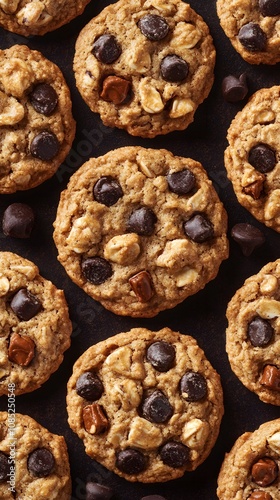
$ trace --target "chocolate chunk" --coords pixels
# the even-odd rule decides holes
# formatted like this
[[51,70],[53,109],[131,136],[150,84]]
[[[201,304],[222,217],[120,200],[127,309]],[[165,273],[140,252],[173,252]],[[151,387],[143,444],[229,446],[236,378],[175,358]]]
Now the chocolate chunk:
[[170,370],[174,366],[175,356],[176,354],[175,349],[172,344],[168,343],[164,341],[158,341],[153,343],[148,347],[147,352],[147,359],[157,371],[162,372],[166,372]]
[[257,170],[262,173],[267,173],[273,170],[277,162],[276,157],[275,151],[270,147],[266,144],[262,143],[258,143],[258,144],[251,148],[248,155],[248,162]]
[[109,76],[104,79],[102,86],[102,90],[100,94],[101,98],[106,101],[111,102],[116,105],[123,104],[121,103],[125,102],[129,94],[131,87],[131,83],[127,80],[123,78],[115,76]]
[[34,357],[35,345],[33,340],[27,336],[21,336],[15,332],[11,334],[8,352],[8,356],[9,360],[21,366],[28,366],[31,362]]
[[238,38],[240,42],[244,47],[247,51],[253,52],[264,51],[266,48],[267,38],[265,33],[257,23],[249,22],[241,27],[238,34]]
[[265,175],[263,174],[259,174],[261,177],[257,180],[249,185],[244,187],[243,190],[245,193],[246,194],[250,196],[254,199],[256,200],[259,199],[263,191],[263,187],[265,179]]
[[47,116],[51,115],[55,109],[57,105],[58,101],[58,96],[54,88],[49,84],[45,83],[41,83],[36,86],[33,90],[29,96],[30,102],[33,107],[37,112]]
[[274,330],[269,321],[260,317],[261,316],[256,316],[248,325],[248,336],[252,345],[256,347],[264,347],[268,345],[274,335]]
[[156,390],[149,395],[149,396],[145,398],[142,405],[142,409],[143,417],[148,420],[155,423],[165,423],[170,419],[173,414],[173,408],[166,397],[160,390]]
[[127,231],[136,233],[141,236],[150,236],[154,233],[155,225],[157,221],[157,218],[154,212],[150,208],[144,207],[140,207],[142,208],[137,209],[133,212],[131,214],[127,222],[126,227]]
[[280,15],[280,1],[278,0],[259,0],[259,7],[262,15],[265,16],[276,16]]
[[30,151],[33,157],[40,159],[44,161],[49,161],[53,159],[59,152],[60,144],[57,138],[53,133],[46,130],[42,130],[38,135],[36,135],[33,139],[30,145]]
[[189,71],[189,64],[182,58],[174,54],[164,57],[161,63],[160,68],[162,77],[165,81],[172,82],[180,82],[186,79],[188,75]]
[[239,223],[234,225],[231,231],[231,235],[234,240],[240,245],[242,252],[244,256],[249,256],[252,254],[253,250],[260,246],[265,242],[265,238],[261,230],[252,225],[248,223]]
[[45,448],[38,448],[31,452],[28,458],[27,465],[29,472],[30,472],[37,477],[46,477],[50,475],[53,470],[55,466],[55,460],[52,452]]
[[152,14],[148,14],[141,18],[138,23],[139,28],[143,34],[147,38],[152,41],[157,41],[161,40],[166,37],[169,31],[169,26],[166,20],[162,17],[158,15]]
[[104,390],[103,384],[99,378],[95,373],[91,372],[85,372],[79,377],[76,383],[76,391],[78,395],[85,399],[89,401],[94,401],[98,400],[101,396]]
[[9,459],[7,455],[1,451],[0,452],[0,483],[5,481],[8,479],[8,475],[10,471]]
[[92,52],[99,61],[105,64],[110,64],[117,60],[120,55],[122,51],[120,46],[115,36],[108,34],[104,34],[97,38],[93,45]]
[[274,391],[280,392],[280,371],[276,366],[270,365],[266,365],[263,370],[263,371],[262,375],[260,379],[260,384],[271,390],[276,390]]
[[170,191],[171,191],[179,195],[183,195],[187,194],[194,188],[196,181],[194,174],[188,169],[183,169],[183,170],[169,174],[167,176],[167,180]]
[[164,464],[169,466],[173,468],[177,468],[185,466],[189,461],[190,451],[188,447],[179,442],[174,441],[170,441],[163,445],[160,451],[160,457]]
[[35,215],[31,207],[24,203],[13,203],[7,207],[3,215],[3,221],[2,225],[4,234],[12,237],[25,239],[30,237],[34,224]]
[[207,393],[207,383],[204,377],[198,372],[188,371],[182,376],[180,383],[180,389],[182,397],[188,401],[191,402],[199,401],[205,397]]
[[278,467],[275,461],[268,457],[262,457],[257,462],[253,464],[251,471],[253,481],[260,486],[264,487],[268,486],[273,483],[276,479],[278,475]]
[[93,482],[88,482],[86,485],[86,500],[110,500],[113,496],[114,492],[112,488]]
[[105,205],[109,207],[115,204],[123,195],[123,191],[119,183],[116,179],[111,176],[102,176],[95,184],[93,190],[93,194],[96,201]]
[[109,422],[105,414],[102,406],[96,403],[92,403],[92,404],[84,407],[82,412],[84,425],[86,431],[91,434],[100,434],[108,429],[109,425]]
[[203,214],[196,214],[183,224],[184,231],[187,237],[188,237],[193,241],[197,243],[202,243],[214,237],[214,228],[212,222]]
[[138,474],[145,470],[147,463],[146,459],[143,453],[138,450],[131,448],[127,448],[127,449],[117,452],[116,457],[116,467],[122,472],[130,475],[134,474]]
[[229,75],[224,78],[222,82],[222,91],[225,101],[230,102],[237,102],[243,100],[246,96],[248,92],[247,81],[245,73],[242,73],[239,78],[233,75]]
[[82,272],[85,278],[91,283],[95,285],[99,285],[103,283],[112,276],[113,272],[111,264],[108,261],[101,257],[91,257],[86,259],[82,263]]
[[129,279],[129,284],[139,300],[139,301],[143,302],[147,302],[153,297],[154,293],[153,285],[151,276],[150,275],[147,271],[140,271],[140,272],[133,276]]
[[272,500],[272,498],[270,494],[269,493],[262,490],[254,490],[248,498],[248,500]]
[[34,317],[42,308],[42,304],[40,300],[35,296],[26,288],[22,288],[14,295],[10,304],[11,308],[18,318],[24,321],[27,321]]
[[139,500],[166,500],[166,498],[160,495],[149,495],[147,496],[143,497]]

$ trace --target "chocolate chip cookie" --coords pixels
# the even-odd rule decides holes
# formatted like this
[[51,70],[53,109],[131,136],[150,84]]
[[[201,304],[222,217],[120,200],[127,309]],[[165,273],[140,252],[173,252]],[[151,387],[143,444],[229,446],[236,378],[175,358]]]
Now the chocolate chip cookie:
[[0,51],[0,140],[1,144],[0,161],[0,193],[10,193],[20,190],[26,190],[36,186],[52,176],[66,157],[71,147],[75,134],[75,122],[72,115],[72,106],[69,89],[59,68],[40,53],[23,45],[16,45],[8,49]]
[[257,91],[241,111],[234,118],[229,128],[227,136],[229,144],[225,152],[225,165],[229,178],[232,182],[234,190],[239,202],[257,219],[276,231],[280,232],[280,164],[279,160],[280,142],[280,103],[280,86],[274,86],[270,88],[264,88]]
[[60,365],[63,360],[63,353],[70,345],[70,337],[72,329],[67,306],[63,291],[58,289],[49,281],[40,276],[37,266],[28,260],[10,252],[0,252],[0,305],[1,309],[0,316],[1,325],[0,348],[0,395],[7,394],[11,383],[15,386],[14,391],[16,395],[32,391],[40,387]]
[[279,496],[280,478],[278,465],[280,457],[280,419],[275,419],[261,425],[258,429],[253,432],[246,432],[239,437],[231,450],[225,457],[218,479],[218,486],[217,493],[220,500],[244,499],[249,500],[277,500]]
[[226,348],[231,366],[237,376],[246,387],[257,394],[262,401],[280,406],[280,341],[279,337],[280,331],[280,259],[264,266],[259,273],[247,279],[244,284],[236,293],[230,302],[227,309],[228,326],[226,334]]
[[242,58],[251,64],[277,64],[280,60],[280,30],[279,26],[280,16],[280,4],[278,0],[253,0],[249,1],[223,0],[217,0],[217,11],[221,25],[236,51],[240,54]]
[[167,481],[182,476],[185,472],[194,470],[206,459],[215,443],[223,413],[223,398],[219,375],[213,368],[194,338],[172,331],[168,327],[156,332],[141,328],[135,328],[128,332],[119,334],[90,347],[75,363],[72,375],[68,383],[67,404],[70,426],[84,442],[86,453],[109,469],[130,481],[151,482]]
[[221,261],[228,257],[228,243],[226,235],[227,216],[214,188],[201,164],[191,159],[176,157],[167,150],[155,150],[138,147],[124,147],[112,151],[101,157],[90,159],[73,175],[66,190],[62,193],[55,222],[54,239],[58,249],[58,258],[73,281],[92,297],[117,314],[139,317],[150,317],[165,309],[171,308],[202,288],[216,276]]
[[187,4],[180,0],[121,0],[116,3],[108,6],[97,16],[90,21],[80,34],[77,41],[74,65],[77,86],[82,96],[92,111],[99,113],[104,124],[113,127],[125,128],[132,136],[150,137],[184,129],[193,121],[196,109],[208,95],[213,83],[213,75],[216,53],[208,27],[201,17]]
[[[32,500],[71,500],[71,484],[70,469],[67,448],[64,438],[50,432],[29,416],[12,412],[10,407],[8,412],[0,412],[0,497],[4,500],[10,500],[17,498]],[[9,400],[13,399],[11,395]]]

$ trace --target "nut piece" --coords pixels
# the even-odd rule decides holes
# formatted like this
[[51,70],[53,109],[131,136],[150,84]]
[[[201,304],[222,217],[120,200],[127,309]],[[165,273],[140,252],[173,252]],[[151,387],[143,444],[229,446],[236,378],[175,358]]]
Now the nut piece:
[[108,76],[103,82],[102,91],[100,95],[103,100],[111,102],[116,105],[121,104],[126,98],[129,92],[131,86],[130,82],[122,78],[114,76]]
[[38,268],[34,266],[25,265],[21,265],[15,264],[16,265],[11,264],[10,267],[11,270],[15,270],[17,274],[18,273],[19,273],[23,275],[26,280],[26,278],[29,280],[34,280],[34,279],[38,273]]
[[179,48],[180,50],[185,49],[190,49],[194,47],[198,42],[202,36],[201,32],[194,26],[190,23],[184,22],[179,22],[174,29],[172,38],[170,42],[170,46],[175,49]]
[[10,341],[8,353],[9,360],[21,366],[28,366],[34,357],[35,344],[32,339],[26,336],[21,336],[15,332],[10,336]]
[[96,403],[92,403],[91,405],[88,405],[83,408],[83,420],[85,429],[88,433],[93,434],[99,434],[107,430],[109,426],[109,422],[104,413],[103,407]]
[[199,449],[203,448],[209,433],[209,427],[207,423],[197,418],[194,418],[186,423],[182,431],[181,441],[191,449]]
[[187,210],[191,209],[193,211],[203,211],[206,207],[208,203],[208,199],[204,189],[200,188],[194,195],[190,197],[187,203]]
[[255,123],[257,123],[264,124],[273,122],[275,119],[275,113],[273,110],[269,109],[266,109],[259,111],[260,112],[255,115]]
[[151,59],[150,55],[148,51],[143,50],[143,46],[139,46],[139,44],[135,42],[131,45],[131,48],[130,57],[127,62],[127,63],[132,70],[142,74],[146,73],[150,68],[151,64]]
[[21,98],[26,90],[30,88],[35,78],[35,76],[32,71],[28,66],[27,63],[18,58],[15,57],[5,62],[0,71],[1,82],[3,85],[5,92],[9,95],[19,98]]
[[194,282],[196,281],[199,275],[197,271],[193,269],[188,266],[185,266],[180,272],[175,274],[177,288],[178,287],[179,288]]
[[118,383],[114,383],[110,391],[110,395],[112,399],[116,404],[120,403],[122,407],[125,411],[130,410],[133,408],[137,408],[140,404],[141,399],[142,395],[142,389],[141,385],[133,380],[126,379]]
[[164,108],[164,104],[161,97],[160,92],[150,83],[150,79],[144,77],[139,84],[139,89],[140,99],[143,109],[148,113],[154,114],[161,112]]
[[278,288],[278,282],[277,278],[273,275],[272,275],[268,274],[270,275],[265,275],[263,280],[260,285],[260,290],[262,294],[273,294]]
[[1,7],[3,11],[8,14],[14,14],[17,9],[20,2],[20,0],[0,0],[0,9]]
[[89,215],[85,215],[75,220],[66,241],[70,248],[77,253],[83,253],[87,251],[94,244],[99,242],[101,237],[101,227],[100,222]]
[[175,98],[173,101],[171,110],[169,114],[170,118],[178,118],[183,116],[193,111],[194,109],[194,104],[192,100],[191,99],[187,99]]
[[52,18],[45,10],[45,6],[43,2],[37,0],[30,2],[23,7],[17,14],[17,19],[20,24],[24,25],[31,26],[35,24],[41,26],[48,23]]
[[137,162],[139,166],[141,171],[145,176],[149,178],[153,178],[162,174],[163,167],[161,163],[156,161],[156,159],[151,160],[151,156],[149,155],[151,154],[146,151],[142,151],[140,152],[142,153],[137,155]]
[[8,278],[4,276],[3,276],[1,277],[0,278],[0,294],[1,298],[3,296],[9,291],[10,285]]
[[279,455],[280,451],[280,431],[273,434],[273,435],[268,438],[267,439],[267,440],[269,447]]
[[151,299],[154,294],[152,279],[150,275],[147,271],[140,271],[140,272],[133,276],[129,279],[129,282],[134,292],[138,298],[140,302],[147,302]]
[[276,218],[280,216],[280,189],[275,189],[270,195],[264,207],[264,216],[266,220],[270,220]]
[[262,375],[260,379],[260,384],[266,387],[266,388],[280,392],[280,371],[276,366],[270,365],[266,365],[264,368]]
[[170,2],[168,3],[164,0],[148,0],[144,3],[143,7],[148,8],[153,7],[159,11],[161,15],[166,16],[168,16],[174,14],[176,9],[174,4]]
[[112,238],[106,245],[104,250],[104,254],[105,258],[121,265],[126,265],[130,264],[139,256],[140,252],[140,240],[139,236],[135,233],[125,234],[116,236]]
[[130,430],[128,436],[128,444],[143,449],[150,449],[155,448],[161,445],[162,441],[162,436],[159,428],[155,427],[151,422],[140,417],[135,417],[131,423]]
[[280,302],[276,300],[263,298],[265,299],[260,300],[258,307],[257,305],[256,311],[262,318],[267,319],[272,319],[280,316]]
[[138,362],[133,362],[132,357],[133,357],[133,353],[132,349],[127,346],[123,346],[116,349],[107,357],[104,363],[104,366],[108,367],[109,370],[129,378],[134,379],[142,379],[145,373],[144,368],[142,364]]
[[161,255],[157,259],[156,264],[160,267],[172,268],[176,268],[181,269],[184,264],[187,255],[191,245],[189,240],[183,239],[175,239],[167,242],[165,247]]
[[0,126],[10,125],[14,125],[22,120],[24,116],[24,107],[13,97],[9,97],[4,93],[0,91]]

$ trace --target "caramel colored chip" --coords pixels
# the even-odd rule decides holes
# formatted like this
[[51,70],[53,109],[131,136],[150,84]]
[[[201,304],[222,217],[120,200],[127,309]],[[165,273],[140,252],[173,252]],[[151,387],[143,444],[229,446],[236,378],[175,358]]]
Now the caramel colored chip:
[[8,351],[9,360],[18,364],[22,366],[28,366],[34,357],[35,344],[32,339],[26,336],[24,337],[16,333],[13,333],[10,338],[9,353]]
[[153,286],[152,285],[152,279],[150,275],[147,271],[140,271],[140,272],[133,276],[129,279],[129,282],[133,290],[141,302],[147,302],[151,299],[154,294]]
[[94,403],[83,408],[83,418],[84,424],[86,431],[92,434],[100,434],[108,428],[109,424],[108,420],[105,415],[102,407],[98,403]]
[[253,199],[258,200],[260,197],[263,189],[263,185],[265,178],[264,174],[263,176],[263,179],[260,179],[247,186],[246,185],[243,189],[245,193],[245,194],[250,195]]
[[102,99],[103,99],[117,105],[122,103],[126,98],[130,89],[130,82],[122,78],[114,76],[108,76],[103,82],[103,86],[102,91],[100,95]]
[[261,384],[268,388],[279,392],[280,390],[280,370],[276,367],[272,365],[266,365],[263,371],[260,381]]
[[261,486],[265,487],[269,485],[274,482],[277,477],[278,473],[278,467],[275,461],[268,457],[264,457],[259,459],[252,467],[252,478],[255,483]]

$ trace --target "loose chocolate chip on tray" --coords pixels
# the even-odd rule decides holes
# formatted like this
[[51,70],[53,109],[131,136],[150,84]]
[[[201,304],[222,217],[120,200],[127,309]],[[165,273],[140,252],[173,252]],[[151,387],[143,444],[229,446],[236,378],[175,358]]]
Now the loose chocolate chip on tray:
[[278,0],[259,0],[259,7],[262,15],[265,16],[276,16],[280,15],[280,1]]
[[113,496],[114,492],[112,488],[98,483],[92,482],[88,482],[86,485],[86,500],[110,500]]
[[122,50],[114,35],[104,34],[97,38],[93,45],[92,51],[96,58],[101,62],[105,64],[110,64],[116,61],[121,54]]
[[59,142],[55,134],[46,130],[42,130],[38,135],[36,135],[33,139],[30,145],[30,151],[33,156],[40,159],[44,161],[50,161],[58,154],[60,146]]
[[10,338],[10,340],[8,352],[8,356],[9,360],[21,366],[28,366],[31,362],[34,357],[35,345],[33,340],[27,336],[20,336],[17,332],[13,332]]
[[162,423],[166,422],[170,419],[173,414],[173,408],[166,397],[160,390],[156,390],[149,395],[149,396],[145,398],[142,405],[142,409],[143,417],[152,422],[157,423]]
[[78,379],[76,383],[76,391],[78,395],[89,401],[94,401],[98,400],[101,396],[104,390],[103,384],[99,378],[95,373],[91,372],[84,372]]
[[240,245],[242,252],[244,256],[250,256],[254,250],[260,246],[265,242],[265,238],[263,234],[259,229],[252,225],[248,223],[239,223],[234,225],[231,231],[231,235],[234,240]]
[[3,220],[2,224],[4,235],[13,237],[25,239],[30,237],[34,224],[35,217],[33,209],[28,205],[24,203],[13,203],[7,207],[3,215]]
[[189,193],[194,187],[196,182],[195,175],[191,171],[187,169],[182,170],[177,172],[169,173],[167,176],[167,180],[170,191],[171,191],[179,195],[184,195]]
[[9,457],[4,453],[1,450],[0,452],[0,482],[3,482],[7,480],[8,479],[8,475],[10,471]]
[[255,169],[264,174],[269,172],[273,170],[276,164],[276,156],[275,152],[271,147],[266,144],[262,143],[258,143],[258,144],[252,147],[249,152],[248,159],[249,162]]
[[53,455],[51,451],[46,448],[38,448],[29,454],[27,464],[28,470],[37,477],[46,477],[51,474],[55,466],[55,460]]
[[154,368],[160,372],[166,372],[170,370],[174,366],[175,356],[176,355],[175,348],[169,343],[165,341],[158,341],[153,343],[148,347],[147,352],[147,358]]
[[161,72],[163,79],[169,82],[180,82],[186,79],[188,75],[189,71],[189,65],[184,59],[179,56],[173,54],[165,57],[162,61],[160,66]]
[[115,204],[123,195],[123,191],[119,183],[116,179],[111,176],[102,176],[95,184],[93,189],[93,193],[95,200],[109,207]]
[[222,91],[225,101],[230,102],[237,102],[243,100],[246,96],[248,92],[247,81],[245,72],[238,77],[233,75],[229,75],[224,78],[222,82]]
[[256,463],[253,464],[251,471],[253,481],[260,486],[264,487],[268,486],[274,482],[278,475],[278,467],[275,461],[268,457],[264,457],[259,459]]
[[20,319],[24,321],[28,321],[38,313],[42,308],[42,304],[40,300],[35,296],[26,288],[22,288],[12,298],[10,306],[13,311],[18,317]]
[[45,83],[41,83],[36,86],[31,93],[29,97],[31,104],[36,111],[48,117],[55,109],[57,105],[58,101],[58,96],[54,88],[49,84]]
[[187,464],[189,460],[190,451],[188,447],[179,442],[174,441],[170,441],[163,445],[160,451],[160,456],[165,465],[167,465],[173,468],[178,468],[183,466]]
[[82,266],[82,272],[85,278],[91,283],[95,285],[99,285],[103,283],[112,276],[113,273],[111,265],[108,261],[101,257],[92,257],[85,259],[82,263],[81,268]]
[[252,52],[256,52],[265,50],[267,41],[266,35],[262,29],[257,23],[249,22],[241,27],[238,36],[239,41],[243,45],[245,49]]
[[169,26],[166,20],[162,17],[158,15],[152,14],[148,14],[141,18],[138,24],[138,26],[143,34],[147,38],[152,41],[157,41],[161,40],[166,37],[169,31]]
[[143,453],[138,450],[131,448],[127,448],[127,449],[120,451],[116,454],[116,465],[119,470],[127,474],[138,474],[143,471],[146,467],[147,463],[146,464],[146,459]]
[[153,210],[147,207],[142,207],[132,212],[126,224],[126,229],[130,232],[134,232],[141,236],[151,236],[154,232],[155,225],[157,221],[157,218]]
[[260,317],[261,316],[257,316],[251,320],[251,321],[248,325],[248,336],[252,345],[256,347],[265,347],[272,339],[274,334],[274,330],[269,321]]
[[212,222],[203,214],[196,214],[183,224],[184,231],[186,235],[193,241],[198,243],[202,243],[210,239],[214,236],[214,228]]
[[207,392],[207,384],[205,379],[199,372],[188,371],[182,376],[180,383],[180,390],[183,398],[187,400],[192,402],[201,400],[206,396]]

